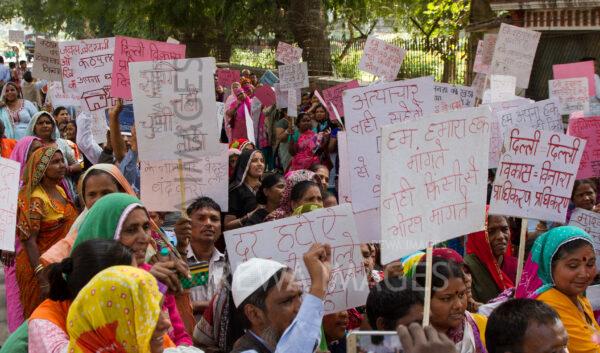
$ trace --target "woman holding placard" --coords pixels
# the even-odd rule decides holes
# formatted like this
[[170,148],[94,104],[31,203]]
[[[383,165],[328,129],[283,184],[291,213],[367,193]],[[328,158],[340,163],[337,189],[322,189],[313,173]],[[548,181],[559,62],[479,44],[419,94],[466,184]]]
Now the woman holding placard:
[[0,95],[0,119],[5,127],[5,134],[7,138],[12,138],[18,140],[27,135],[27,128],[29,123],[32,118],[38,111],[35,105],[31,102],[23,98],[20,88],[15,83],[9,82],[4,85],[4,86]]
[[246,223],[253,213],[257,208],[256,194],[260,186],[265,167],[265,161],[262,153],[258,150],[244,150],[238,159],[229,188],[229,204],[228,213],[225,217],[224,224],[226,230],[236,229],[247,225]]
[[312,123],[310,115],[305,113],[299,113],[297,120],[297,132],[290,131],[289,153],[293,156],[289,168],[290,171],[305,169],[309,169],[312,165],[320,163],[321,156],[326,149],[330,131],[326,130],[325,132],[317,133],[312,130]]

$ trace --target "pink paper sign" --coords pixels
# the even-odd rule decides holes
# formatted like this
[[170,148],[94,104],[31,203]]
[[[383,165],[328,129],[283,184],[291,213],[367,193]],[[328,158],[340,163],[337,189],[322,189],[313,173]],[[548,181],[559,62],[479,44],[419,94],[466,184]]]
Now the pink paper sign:
[[154,61],[180,59],[185,58],[186,45],[183,45],[126,37],[117,36],[115,40],[115,50],[113,63],[111,93],[112,97],[117,97],[131,100],[132,98],[129,68],[129,62]]
[[276,96],[274,90],[269,86],[262,86],[258,88],[257,88],[254,93],[255,97],[259,99],[261,103],[265,106],[270,106],[276,103]]
[[283,42],[279,42],[276,51],[276,60],[284,64],[291,64],[300,62],[302,58],[302,54],[303,50],[301,48],[295,47],[287,43]]
[[595,74],[594,61],[587,61],[583,62],[578,62],[574,63],[553,65],[553,79],[561,79],[582,77],[586,77],[588,80],[588,84],[589,96],[595,96],[596,92],[594,74]]
[[353,80],[348,82],[337,85],[324,90],[323,91],[323,97],[324,101],[330,103],[327,107],[330,117],[336,115],[331,105],[335,106],[336,110],[343,115],[344,109],[343,103],[342,96],[343,91],[359,87],[359,84],[357,80]]
[[239,82],[241,77],[240,72],[239,70],[217,69],[217,80],[218,84],[222,86],[227,88],[231,87],[232,83],[237,82]]
[[581,160],[576,179],[596,177],[600,174],[600,117],[595,117],[577,118],[569,120],[568,134],[572,136],[578,137],[587,141]]

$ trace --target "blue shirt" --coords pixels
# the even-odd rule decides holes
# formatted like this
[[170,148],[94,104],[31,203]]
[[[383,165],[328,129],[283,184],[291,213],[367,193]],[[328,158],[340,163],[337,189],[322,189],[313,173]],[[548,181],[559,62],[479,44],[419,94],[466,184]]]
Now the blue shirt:
[[140,171],[138,165],[138,153],[130,149],[126,154],[119,166],[121,172],[137,194],[139,195],[140,189]]
[[[275,353],[312,352],[318,346],[321,336],[321,325],[324,309],[324,305],[322,300],[308,293],[305,294],[299,311],[292,323],[287,328],[280,339],[276,347]],[[262,338],[250,331],[251,334],[267,347],[268,347]],[[241,353],[258,353],[254,350],[247,350]]]
[[6,66],[4,64],[0,64],[0,80],[4,81],[5,84],[11,80],[11,76],[10,69]]

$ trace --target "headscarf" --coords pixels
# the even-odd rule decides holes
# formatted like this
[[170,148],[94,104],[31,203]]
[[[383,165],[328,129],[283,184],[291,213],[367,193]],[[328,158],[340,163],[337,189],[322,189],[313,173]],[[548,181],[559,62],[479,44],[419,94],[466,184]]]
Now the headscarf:
[[80,244],[91,239],[118,239],[122,229],[123,224],[128,215],[136,208],[141,208],[145,209],[142,205],[140,200],[134,196],[123,193],[114,193],[103,196],[95,203],[89,211],[79,228],[78,234],[72,248],[73,250]]
[[[441,258],[445,260],[449,260],[453,261],[457,264],[459,265],[463,265],[464,263],[464,259],[459,253],[452,249],[448,248],[434,248],[432,251],[432,258]],[[420,258],[419,262],[425,262],[425,256],[424,256]]]
[[413,277],[416,266],[415,265],[420,262],[421,258],[424,257],[425,253],[421,251],[417,251],[419,252],[414,253],[403,258],[401,260],[403,268],[404,276],[408,278],[412,278]]
[[[489,205],[486,209],[486,226],[484,231],[469,234],[467,240],[467,254],[474,254],[478,259],[486,268],[501,293],[508,288],[514,287],[514,284],[510,277],[502,270],[493,254],[489,240],[487,220],[489,216]],[[503,256],[505,259],[511,256],[511,252],[510,241]]]
[[230,143],[229,148],[232,149],[236,149],[240,151],[240,154],[248,144],[254,144],[245,138],[239,138]]
[[114,266],[99,273],[82,289],[70,307],[67,319],[67,330],[70,338],[68,351],[76,353],[93,352],[120,352],[135,353],[148,352],[151,339],[155,329],[161,311],[160,302],[163,296],[159,289],[156,279],[149,272],[130,266]]
[[42,110],[33,115],[27,127],[26,134],[27,135],[31,136],[35,136],[35,125],[37,124],[37,120],[44,115],[49,117],[53,123],[54,125],[54,129],[51,136],[52,140],[58,141],[56,140],[60,139],[60,132],[58,128],[58,126],[55,119],[54,118],[51,114],[47,112]]
[[555,255],[562,246],[572,241],[580,239],[587,242],[593,247],[592,239],[588,233],[578,227],[570,226],[560,226],[542,234],[536,239],[532,248],[528,262],[525,267],[527,271],[523,273],[521,280],[517,289],[516,298],[529,297],[536,297],[554,287],[554,280],[552,277],[552,261]]
[[287,217],[291,215],[293,211],[291,208],[291,193],[294,186],[299,183],[303,181],[314,181],[316,174],[313,172],[306,170],[299,170],[288,173],[286,176],[286,185],[284,190],[282,196],[279,207],[268,215],[266,218],[266,221],[281,219]]
[[[14,138],[15,134],[14,130],[15,126],[14,127],[15,123],[9,113],[7,109],[0,109],[0,120],[4,121],[5,129],[5,135],[8,137]],[[5,93],[8,86],[12,86],[16,88],[17,92],[17,99],[22,99],[23,97],[22,92],[19,86],[13,82],[7,82],[3,87],[0,96],[0,101],[6,103],[5,98]]]
[[20,175],[20,179],[22,180],[23,174],[27,160],[27,156],[31,147],[32,142],[40,139],[35,136],[25,136],[19,140],[15,146],[11,154],[10,159],[21,163]]
[[230,181],[229,192],[243,184],[247,174],[250,165],[250,161],[251,161],[255,153],[262,153],[258,150],[245,150],[241,152],[236,164],[231,182]]
[[[426,261],[426,256],[425,252],[419,251],[401,260],[403,266],[404,272],[404,276],[408,278],[412,278],[418,265]],[[451,260],[455,262],[460,265],[464,264],[464,260],[460,254],[454,250],[449,248],[434,248],[432,251],[432,258],[441,258],[447,260]]]
[[22,91],[18,84],[17,84],[13,82],[7,82],[3,87],[1,92],[0,95],[0,100],[3,101],[5,100],[5,94],[8,86],[14,86],[17,91],[17,99],[23,99],[23,96]]

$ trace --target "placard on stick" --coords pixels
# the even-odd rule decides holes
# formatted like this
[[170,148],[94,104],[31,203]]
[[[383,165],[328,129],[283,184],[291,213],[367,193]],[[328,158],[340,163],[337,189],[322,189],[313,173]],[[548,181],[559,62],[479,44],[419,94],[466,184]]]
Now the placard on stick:
[[354,80],[340,84],[334,86],[323,90],[323,98],[325,102],[330,104],[326,104],[330,117],[336,115],[331,104],[337,109],[337,111],[343,114],[344,110],[342,95],[342,93],[346,90],[359,87],[359,84],[357,80]]
[[596,266],[600,269],[600,215],[599,213],[579,208],[575,208],[571,214],[571,217],[569,223],[570,226],[574,226],[584,230],[592,237],[594,250],[596,254]]
[[20,176],[20,163],[0,157],[0,250],[15,252],[15,239],[17,218],[18,196]]
[[513,76],[517,78],[516,86],[522,88],[527,88],[529,84],[530,75],[541,33],[523,28],[502,23],[498,35],[494,50],[491,67],[491,74],[496,74]]
[[587,61],[583,62],[580,62],[564,64],[559,64],[553,65],[553,79],[561,79],[582,77],[586,77],[588,80],[588,94],[590,97],[595,96],[596,92],[595,81],[595,69],[593,61]]
[[382,244],[381,261],[387,263],[397,260],[403,256],[427,247],[431,243],[436,243],[483,229],[485,222],[485,189],[487,184],[488,150],[491,111],[488,107],[470,108],[430,116],[419,120],[382,127],[382,149],[381,158],[382,174],[380,203]]
[[584,77],[580,77],[578,78],[573,78],[549,80],[549,94],[550,98],[555,98],[559,100],[560,104],[560,113],[566,115],[578,111],[588,112],[590,108],[590,100],[588,94],[588,79]]
[[44,79],[50,81],[62,81],[61,70],[60,55],[59,53],[58,42],[37,37],[35,43],[34,61],[32,71],[32,76],[37,79]]
[[241,75],[239,70],[224,69],[217,69],[217,83],[222,86],[229,89],[234,82],[239,82],[241,77]]
[[12,42],[21,43],[25,41],[25,32],[22,30],[9,30],[9,42]]
[[309,86],[308,68],[306,61],[301,63],[289,64],[279,66],[279,85],[281,90],[285,90],[287,91],[295,89],[299,89],[304,88]]
[[284,64],[290,64],[299,63],[302,58],[302,54],[303,50],[301,48],[293,46],[287,43],[279,41],[276,51],[276,60]]
[[442,113],[454,110],[458,110],[463,108],[474,107],[476,98],[473,88],[464,86],[441,83],[434,83],[434,113]]
[[368,72],[386,81],[394,81],[397,76],[404,58],[406,51],[403,49],[385,42],[372,36],[369,36],[364,47],[364,51],[358,66],[360,70]]
[[568,134],[586,140],[586,143],[581,160],[579,169],[577,173],[577,179],[590,178],[598,177],[600,174],[600,117],[595,117],[571,119],[569,121]]
[[473,72],[489,75],[490,73],[490,69],[497,38],[497,34],[486,33],[484,35],[484,39],[479,41],[477,48],[476,56],[473,67]]

